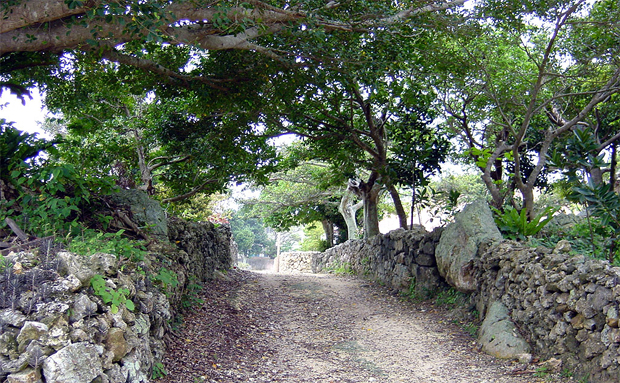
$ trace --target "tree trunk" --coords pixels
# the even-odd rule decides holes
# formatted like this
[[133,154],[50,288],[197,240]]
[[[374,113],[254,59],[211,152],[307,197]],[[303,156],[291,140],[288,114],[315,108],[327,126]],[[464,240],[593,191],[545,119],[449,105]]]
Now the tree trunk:
[[591,180],[594,185],[599,186],[603,184],[603,170],[599,167],[595,167],[590,169],[590,174]]
[[523,208],[526,209],[526,213],[529,221],[531,221],[534,217],[534,196],[533,189],[526,184],[523,186],[525,187],[520,190],[523,198]]
[[136,149],[138,157],[138,161],[141,179],[141,185],[137,188],[146,192],[150,195],[154,194],[153,181],[153,177],[150,169],[147,163],[146,158],[144,147],[141,143],[141,139],[140,135],[138,131],[134,129],[134,136],[136,145]]
[[348,239],[358,239],[356,216],[357,211],[363,206],[363,200],[356,204],[352,204],[351,197],[353,193],[351,190],[347,189],[343,195],[338,209],[340,213],[343,217],[347,226]]
[[333,223],[326,219],[321,221],[323,228],[323,229],[326,235],[326,239],[328,247],[329,248],[333,247],[334,245],[334,230]]
[[364,204],[364,237],[365,239],[373,237],[376,235],[380,234],[379,228],[378,211],[378,200],[379,194],[381,190],[381,186],[375,183],[369,190],[365,191],[363,200]]
[[363,224],[364,232],[364,238],[370,238],[380,233],[378,221],[378,197],[382,187],[376,182],[377,174],[373,173],[369,178],[368,183],[360,180],[349,180],[349,189],[361,198],[363,202],[364,212],[364,220]]
[[407,215],[402,204],[399,193],[395,186],[390,184],[388,190],[392,198],[397,215],[398,215],[400,227],[406,230],[408,226],[407,223]]

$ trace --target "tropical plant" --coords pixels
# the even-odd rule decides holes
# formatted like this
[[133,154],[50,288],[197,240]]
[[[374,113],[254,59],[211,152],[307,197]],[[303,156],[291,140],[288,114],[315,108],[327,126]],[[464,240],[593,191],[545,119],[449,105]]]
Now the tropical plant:
[[[572,189],[573,193],[570,198],[585,205],[588,213],[598,218],[602,226],[610,228],[609,238],[606,242],[606,246],[608,253],[607,259],[612,263],[615,261],[619,252],[618,245],[618,237],[620,234],[620,196],[615,192],[610,184],[601,184],[597,185],[590,181],[588,183],[580,186],[574,186]],[[590,224],[591,237],[593,234],[593,230]]]
[[120,230],[114,233],[106,233],[90,229],[84,229],[82,233],[73,237],[68,245],[68,250],[75,253],[85,255],[90,255],[96,252],[102,252],[115,255],[120,259],[128,259],[135,262],[142,261],[147,253],[143,243],[124,237],[124,230]]
[[506,207],[503,212],[496,208],[492,208],[495,213],[495,222],[504,235],[511,239],[517,239],[524,240],[528,237],[537,234],[546,225],[550,222],[554,214],[560,209],[555,207],[548,207],[531,219],[528,218],[526,210],[522,208],[521,212],[517,211],[514,207]]
[[[547,161],[555,145],[574,130],[584,126],[591,135],[596,129],[596,108],[606,103],[619,89],[620,67],[614,58],[618,51],[618,45],[611,42],[617,33],[617,3],[613,1],[590,2],[575,0],[549,3],[512,1],[506,2],[484,1],[476,4],[473,14],[490,16],[494,21],[488,24],[487,18],[479,18],[468,26],[475,29],[455,33],[456,39],[446,42],[446,48],[442,53],[451,55],[452,63],[443,78],[442,105],[446,115],[445,127],[454,131],[466,150],[471,162],[476,164],[489,191],[494,206],[500,210],[505,204],[520,203],[530,219],[535,218],[534,192],[545,183],[548,170]],[[611,134],[609,139],[617,140],[619,136]],[[521,193],[521,199],[515,198],[515,192]],[[514,11],[505,12],[507,6]],[[472,32],[478,37],[472,39]]]

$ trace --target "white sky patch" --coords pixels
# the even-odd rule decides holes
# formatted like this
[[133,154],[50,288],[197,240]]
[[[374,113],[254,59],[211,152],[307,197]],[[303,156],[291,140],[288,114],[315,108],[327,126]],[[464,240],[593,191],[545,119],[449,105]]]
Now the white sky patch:
[[5,90],[0,98],[0,118],[3,118],[9,122],[14,122],[13,127],[19,130],[29,133],[36,133],[42,138],[50,139],[53,138],[43,131],[41,127],[45,117],[49,115],[49,111],[43,106],[42,97],[38,89],[31,90],[32,99],[27,98],[24,106],[20,99]]

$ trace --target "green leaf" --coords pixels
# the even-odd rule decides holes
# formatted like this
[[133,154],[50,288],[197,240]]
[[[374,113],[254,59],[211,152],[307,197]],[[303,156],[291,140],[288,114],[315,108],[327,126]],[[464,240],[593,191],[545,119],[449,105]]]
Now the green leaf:
[[134,311],[135,307],[134,302],[128,299],[125,302],[125,304],[126,308],[130,311]]

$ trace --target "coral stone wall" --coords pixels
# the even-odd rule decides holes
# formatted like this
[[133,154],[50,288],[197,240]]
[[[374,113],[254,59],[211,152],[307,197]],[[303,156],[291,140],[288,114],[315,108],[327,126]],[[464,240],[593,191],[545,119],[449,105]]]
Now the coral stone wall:
[[543,359],[556,358],[563,360],[563,367],[575,372],[578,377],[589,377],[590,382],[620,382],[619,360],[620,332],[619,324],[620,268],[610,266],[608,262],[569,254],[570,246],[564,240],[554,249],[525,247],[516,242],[506,241],[482,250],[476,266],[479,272],[480,289],[473,295],[480,313],[484,314],[491,303],[499,300],[509,309],[511,318],[538,355]]
[[[126,383],[149,382],[155,364],[164,357],[164,338],[169,328],[169,322],[181,300],[189,283],[209,281],[216,270],[230,269],[232,262],[230,230],[226,227],[215,227],[209,223],[191,223],[172,219],[167,228],[170,241],[179,247],[161,242],[152,246],[153,251],[137,263],[120,260],[113,254],[98,253],[88,256],[43,249],[31,252],[10,253],[0,264],[0,382],[59,383],[71,382]],[[122,293],[122,299],[114,306],[91,288],[91,278],[100,274],[109,293]],[[154,278],[166,267],[168,279]],[[172,274],[175,282],[169,280]]]
[[370,279],[377,280],[398,291],[408,291],[411,287],[415,293],[424,296],[446,284],[440,276],[436,264],[435,249],[443,229],[438,229],[429,233],[421,227],[417,226],[410,230],[397,229],[384,235],[377,235],[369,241],[361,240],[351,240],[327,250],[314,256],[312,268],[314,272],[324,272],[332,268],[345,264],[351,267],[353,271]]
[[294,273],[298,272],[305,273],[313,273],[313,259],[321,252],[303,252],[299,251],[297,252],[287,252],[281,253],[276,261],[278,264],[279,272],[286,273]]

